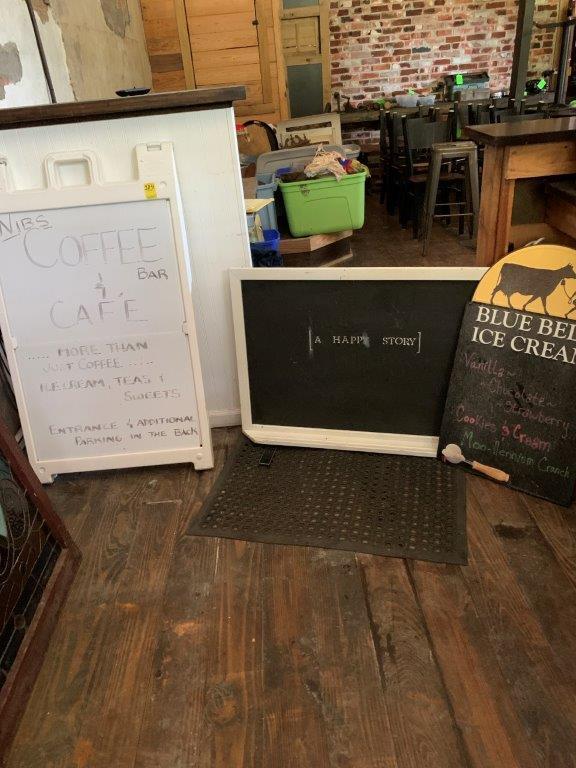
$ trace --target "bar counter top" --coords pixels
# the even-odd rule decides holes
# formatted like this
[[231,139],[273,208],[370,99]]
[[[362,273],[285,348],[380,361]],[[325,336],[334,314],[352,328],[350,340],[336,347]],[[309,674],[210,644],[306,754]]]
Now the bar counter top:
[[549,119],[531,120],[475,126],[469,126],[464,129],[465,137],[485,145],[497,147],[526,145],[553,142],[576,141],[576,117],[562,117]]

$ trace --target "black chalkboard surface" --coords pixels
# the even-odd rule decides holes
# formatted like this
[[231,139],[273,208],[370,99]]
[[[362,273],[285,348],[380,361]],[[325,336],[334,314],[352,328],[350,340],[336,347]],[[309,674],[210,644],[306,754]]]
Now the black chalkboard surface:
[[243,323],[248,374],[251,424],[330,430],[340,430],[438,437],[449,379],[464,309],[474,292],[479,275],[473,279],[430,280],[426,279],[385,280],[321,279],[302,280],[240,279],[242,318],[235,310],[235,323]]
[[576,323],[564,319],[472,302],[466,310],[455,360],[440,437],[439,457],[450,444],[449,456],[458,447],[468,463],[461,463],[465,469],[478,469],[475,461],[481,464],[479,471],[486,473],[486,466],[509,475],[508,484],[512,487],[566,505],[571,503],[576,477]]

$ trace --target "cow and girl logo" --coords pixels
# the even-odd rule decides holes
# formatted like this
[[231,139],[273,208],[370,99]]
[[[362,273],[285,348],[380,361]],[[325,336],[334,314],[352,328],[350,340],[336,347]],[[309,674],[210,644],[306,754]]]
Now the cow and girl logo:
[[576,280],[576,273],[572,264],[568,264],[558,269],[552,269],[529,267],[519,264],[508,263],[503,265],[500,271],[499,280],[491,296],[490,303],[494,303],[494,296],[500,291],[507,299],[511,308],[511,298],[514,294],[518,294],[529,297],[521,308],[525,312],[529,305],[539,300],[541,301],[545,314],[549,314],[547,306],[547,299],[555,292],[559,286],[563,286],[571,307],[566,315],[575,310],[574,299],[576,292],[570,296],[566,289],[566,281],[570,279]]
[[564,278],[561,282],[561,284],[569,302],[571,307],[564,317],[569,318],[572,314],[572,313],[576,312],[576,290],[571,294],[569,294],[566,288],[566,281]]
[[523,311],[576,320],[576,251],[563,246],[549,245],[538,245],[525,248],[508,255],[498,262],[489,270],[480,282],[474,296],[474,301]]

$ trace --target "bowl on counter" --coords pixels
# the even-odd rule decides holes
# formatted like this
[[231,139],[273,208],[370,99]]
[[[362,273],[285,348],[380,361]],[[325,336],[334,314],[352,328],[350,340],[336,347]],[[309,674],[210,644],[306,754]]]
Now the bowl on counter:
[[418,94],[405,94],[403,95],[399,95],[395,97],[398,105],[403,108],[409,108],[416,107],[418,103]]

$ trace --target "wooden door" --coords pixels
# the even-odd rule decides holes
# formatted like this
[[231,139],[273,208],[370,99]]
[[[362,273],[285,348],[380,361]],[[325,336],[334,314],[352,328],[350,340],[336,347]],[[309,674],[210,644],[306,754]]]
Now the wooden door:
[[222,0],[218,4],[212,0],[185,0],[185,6],[195,82],[197,87],[230,84],[246,85],[247,91],[247,100],[235,104],[236,113],[240,116],[258,117],[268,121],[276,121],[282,119],[280,103],[284,95],[278,81],[277,44],[279,37],[279,27],[275,22],[272,4],[273,0]]
[[283,0],[281,15],[281,32],[291,115],[294,118],[323,112],[326,105],[331,103],[330,61],[329,54],[330,37],[329,32],[329,0]]

